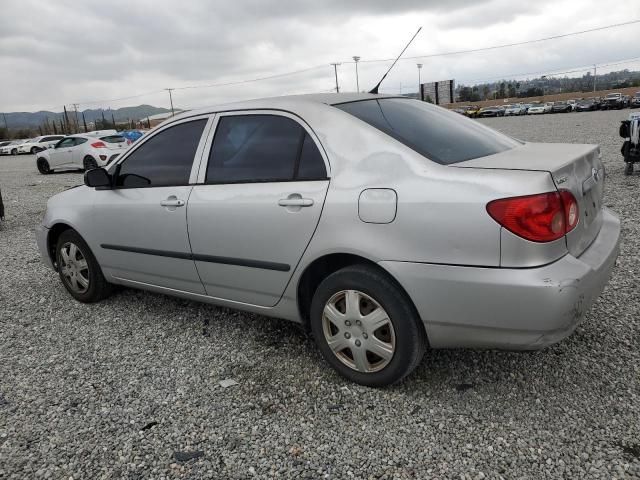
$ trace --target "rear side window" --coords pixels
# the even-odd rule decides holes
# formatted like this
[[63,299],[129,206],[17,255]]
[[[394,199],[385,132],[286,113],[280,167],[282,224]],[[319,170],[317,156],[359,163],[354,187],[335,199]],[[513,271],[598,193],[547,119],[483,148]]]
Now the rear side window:
[[132,153],[122,164],[116,180],[116,186],[135,188],[146,187],[188,185],[191,170],[195,154],[207,120],[202,119],[176,125],[161,132],[152,137]]
[[126,142],[126,140],[123,136],[119,135],[113,135],[111,136],[101,137],[100,140],[107,143],[119,143]]
[[475,121],[421,101],[389,98],[388,99],[370,100],[339,104],[335,106],[378,129],[431,160],[441,164],[451,164],[498,153],[519,146],[518,142],[492,129],[486,127]]
[[283,116],[255,114],[255,115],[223,116],[219,121],[214,138],[207,169],[206,183],[268,182],[299,180],[312,180],[326,178],[326,171],[323,159],[317,147],[304,128],[292,119]]
[[80,145],[87,142],[88,140],[89,139],[79,137],[75,137],[77,138],[74,138],[74,146]]

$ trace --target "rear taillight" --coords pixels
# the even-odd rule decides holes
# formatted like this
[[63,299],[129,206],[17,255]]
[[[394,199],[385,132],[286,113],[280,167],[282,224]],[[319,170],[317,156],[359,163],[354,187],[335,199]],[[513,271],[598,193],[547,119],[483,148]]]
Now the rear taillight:
[[107,148],[106,144],[101,141],[98,141],[91,144],[91,146],[95,148]]
[[574,196],[567,189],[559,192],[554,192],[495,200],[486,205],[487,210],[491,217],[506,229],[523,238],[536,242],[550,242],[560,238],[577,226],[579,218],[578,205]]

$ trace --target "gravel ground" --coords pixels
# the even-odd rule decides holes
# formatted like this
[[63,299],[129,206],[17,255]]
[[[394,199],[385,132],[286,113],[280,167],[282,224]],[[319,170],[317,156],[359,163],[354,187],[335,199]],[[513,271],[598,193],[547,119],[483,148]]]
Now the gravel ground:
[[[639,326],[640,242],[638,201],[640,174],[625,178],[620,154],[619,120],[628,116],[629,110],[488,119],[482,122],[528,141],[600,143],[607,169],[606,204],[623,217],[623,250],[609,286],[573,336],[541,352],[431,351],[413,376],[397,387],[375,390],[350,384],[328,369],[311,341],[296,326],[285,322],[148,293],[125,289],[100,304],[88,306],[73,301],[54,274],[40,263],[32,231],[42,217],[47,197],[83,180],[78,173],[38,175],[32,157],[0,157],[0,183],[8,215],[0,234],[0,479],[40,478],[262,478],[276,476],[294,478],[530,478],[640,478],[640,355]],[[217,382],[232,378],[239,384],[223,389]]]

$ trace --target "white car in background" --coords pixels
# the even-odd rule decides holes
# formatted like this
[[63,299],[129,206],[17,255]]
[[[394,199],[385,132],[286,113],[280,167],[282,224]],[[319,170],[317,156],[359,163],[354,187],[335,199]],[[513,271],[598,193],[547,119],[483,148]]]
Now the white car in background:
[[68,136],[59,141],[54,147],[38,153],[36,163],[39,173],[48,174],[55,170],[81,169],[88,170],[93,168],[106,166],[126,150],[131,142],[114,130],[108,131],[91,132],[83,134],[77,134]]
[[19,140],[15,140],[4,146],[0,148],[0,155],[18,155],[18,147],[24,143],[30,141],[30,139],[21,139]]
[[531,108],[530,106],[527,113],[530,115],[533,114],[542,114],[549,113],[551,112],[553,103],[552,102],[548,102],[546,102],[548,103],[532,104]]
[[48,135],[46,136],[39,136],[29,140],[23,143],[17,147],[17,154],[24,154],[28,153],[35,154],[41,151],[51,147],[55,145],[59,141],[65,137],[65,135]]
[[504,115],[505,116],[520,115],[524,115],[527,111],[524,105],[520,104],[515,104],[511,105],[508,105],[505,110]]

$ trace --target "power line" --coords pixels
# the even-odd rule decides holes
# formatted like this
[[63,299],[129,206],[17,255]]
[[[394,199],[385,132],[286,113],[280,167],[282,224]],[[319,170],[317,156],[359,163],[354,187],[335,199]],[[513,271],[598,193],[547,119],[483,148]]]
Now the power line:
[[[405,57],[401,58],[400,61],[422,59],[456,55],[466,54],[499,49],[542,42],[552,40],[598,31],[640,23],[640,19],[614,24],[573,32],[519,42],[491,46],[478,48],[413,56]],[[173,88],[172,90],[181,90],[232,86],[279,78],[287,77],[320,69],[326,68],[326,63],[297,70],[242,80],[201,85],[191,85]],[[143,97],[154,94],[162,93],[166,90],[156,90],[129,96],[100,100],[94,100],[79,102],[74,102],[84,106],[98,104],[102,104]],[[394,58],[387,59],[357,60],[361,63],[372,63],[393,61]],[[341,62],[344,63],[355,63],[354,59]]]
[[[467,83],[471,84],[476,83],[488,82],[488,81],[504,79],[512,77],[526,77],[536,75],[559,75],[589,71],[593,69],[594,63],[581,66],[569,67],[571,70],[562,71],[552,70],[523,73],[505,74],[492,77],[487,77],[480,79],[467,80],[466,82],[460,82],[460,84]],[[628,59],[612,62],[614,63],[594,64],[600,67],[604,67],[613,66],[636,62],[640,61],[640,57],[636,57],[634,58]]]
[[[541,42],[563,38],[608,29],[640,23],[640,19],[630,21],[621,23],[598,27],[590,29],[562,34],[536,39],[491,46],[478,48],[429,54],[403,57],[403,60],[412,60],[464,54],[505,48]],[[372,63],[394,61],[393,57],[387,59],[359,60],[363,63]],[[353,63],[353,61],[346,61],[342,63]]]

